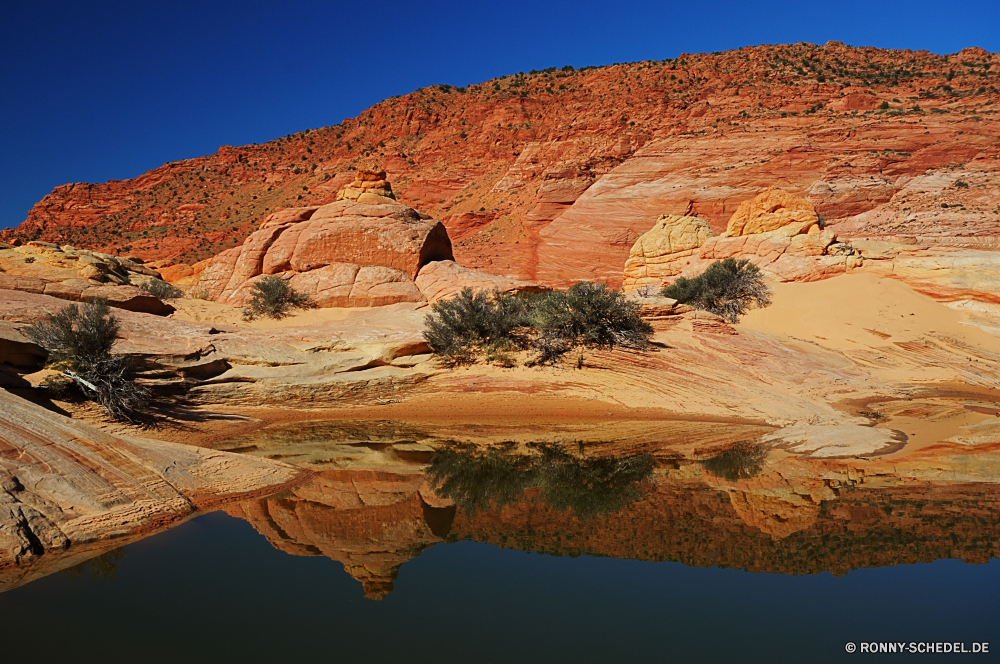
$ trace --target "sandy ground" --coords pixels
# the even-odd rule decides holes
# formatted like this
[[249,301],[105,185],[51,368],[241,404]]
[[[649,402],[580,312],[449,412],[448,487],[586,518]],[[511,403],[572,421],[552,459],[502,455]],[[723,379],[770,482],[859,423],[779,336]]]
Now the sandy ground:
[[[860,272],[815,283],[772,283],[773,305],[750,312],[737,327],[743,334],[763,336],[800,349],[815,348],[818,354],[834,352],[869,377],[872,385],[903,386],[915,396],[936,397],[946,406],[918,412],[894,391],[872,392],[876,397],[836,405],[845,416],[839,431],[814,427],[804,435],[792,421],[785,432],[789,446],[821,456],[847,454],[864,455],[880,451],[895,456],[968,434],[970,425],[990,426],[994,407],[1000,411],[1000,391],[981,385],[977,394],[957,393],[947,396],[940,390],[946,385],[962,390],[964,376],[974,375],[976,363],[1000,360],[1000,339],[963,322],[963,313],[938,303],[898,282]],[[557,423],[685,419],[687,410],[702,412],[690,415],[690,420],[765,424],[756,416],[726,417],[727,408],[692,407],[690,389],[680,389],[669,375],[657,376],[641,357],[635,367],[593,366],[578,372],[565,369],[504,368],[482,365],[447,372],[436,385],[395,400],[390,393],[374,405],[311,410],[214,408],[191,419],[138,434],[208,446],[220,440],[277,423],[311,420],[384,420],[431,423],[486,422],[495,425],[520,422]],[[266,319],[245,323],[238,308],[207,301],[177,300],[175,318],[225,327],[272,329],[400,316],[389,309],[317,309],[298,312],[278,322]],[[931,343],[948,354],[948,362],[931,362],[899,345]],[[792,377],[787,389],[770,392],[772,400],[807,401],[807,386]],[[861,412],[878,408],[885,416],[869,423],[887,431],[880,434],[865,428]],[[658,333],[657,340],[690,342],[691,332]],[[891,431],[905,434],[906,445],[889,444]],[[749,374],[750,379],[776,384],[771,373]],[[675,395],[663,390],[647,381],[677,386]],[[697,354],[684,356],[683,362],[704,364]],[[722,347],[709,342],[705,361]],[[609,382],[609,370],[628,379]],[[711,386],[700,382],[709,391],[698,396],[711,400]],[[668,342],[660,355],[672,357]],[[546,382],[566,385],[555,391]],[[769,410],[782,407],[775,401]]]
[[242,309],[229,305],[201,299],[182,298],[169,301],[178,310],[169,316],[176,319],[227,328],[272,329],[311,326],[328,322],[340,321],[357,314],[371,311],[376,312],[379,308],[330,308],[295,310],[288,316],[279,320],[261,318],[251,321],[242,320]]
[[800,283],[770,283],[774,299],[770,307],[751,311],[741,322],[739,327],[777,335],[784,335],[815,342],[826,348],[849,351],[881,342],[889,343],[918,340],[933,336],[948,336],[989,352],[1000,352],[1000,339],[964,322],[966,318],[961,311],[950,308],[914,291],[903,283],[863,273],[855,273],[816,282]]

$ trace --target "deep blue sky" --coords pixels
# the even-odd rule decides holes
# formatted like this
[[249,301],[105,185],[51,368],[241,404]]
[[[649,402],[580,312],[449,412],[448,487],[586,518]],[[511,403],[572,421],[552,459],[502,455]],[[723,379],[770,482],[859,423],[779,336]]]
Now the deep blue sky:
[[568,64],[578,66],[653,59],[765,43],[842,41],[853,45],[921,49],[946,54],[973,45],[1000,52],[1000,1],[970,0],[960,3],[937,0],[839,0],[828,3],[730,0],[719,2],[610,2],[606,0],[473,2],[322,2],[292,1],[50,2],[36,1],[5,4],[0,31],[0,228],[23,222],[31,205],[60,183],[129,178],[170,161],[212,153],[221,145],[262,142],[300,130],[334,124],[385,98],[431,84],[467,85],[505,74]]

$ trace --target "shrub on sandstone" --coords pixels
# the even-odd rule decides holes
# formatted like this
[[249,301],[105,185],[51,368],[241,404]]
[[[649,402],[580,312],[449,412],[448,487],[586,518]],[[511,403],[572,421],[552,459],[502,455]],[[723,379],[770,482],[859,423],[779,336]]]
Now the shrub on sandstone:
[[661,291],[662,296],[674,299],[681,303],[716,314],[728,322],[735,323],[752,307],[767,307],[770,303],[770,291],[764,282],[758,267],[745,259],[729,258],[712,263],[702,274],[692,278],[680,277]]
[[531,318],[538,334],[533,343],[536,356],[531,363],[544,364],[553,362],[575,346],[588,346],[612,348],[616,346],[641,350],[647,349],[654,329],[639,316],[639,304],[626,299],[621,291],[610,289],[606,284],[594,282],[579,282],[565,292],[551,292],[538,299]]
[[290,286],[287,281],[277,276],[269,275],[257,280],[253,285],[251,291],[251,298],[248,306],[244,311],[243,318],[248,321],[263,316],[274,319],[280,319],[286,317],[292,308],[308,308],[312,306],[307,295],[299,293]]
[[62,370],[64,375],[72,379],[84,394],[98,403],[108,416],[116,420],[136,424],[144,419],[143,410],[150,397],[149,390],[136,382],[131,358],[111,354],[119,329],[119,323],[105,300],[96,300],[82,305],[70,305],[53,315],[47,320],[28,327],[26,331],[30,338],[49,352],[50,364]]
[[470,288],[465,288],[456,297],[436,302],[432,305],[432,311],[425,319],[424,338],[446,367],[472,363],[481,352],[485,352],[488,361],[497,361],[502,364],[510,364],[509,352],[525,347],[526,341],[525,328],[528,324],[529,302],[527,298],[508,293],[492,292],[475,292]]
[[149,293],[159,299],[170,299],[181,298],[185,294],[181,290],[169,283],[160,279],[153,278],[139,285],[141,289]]

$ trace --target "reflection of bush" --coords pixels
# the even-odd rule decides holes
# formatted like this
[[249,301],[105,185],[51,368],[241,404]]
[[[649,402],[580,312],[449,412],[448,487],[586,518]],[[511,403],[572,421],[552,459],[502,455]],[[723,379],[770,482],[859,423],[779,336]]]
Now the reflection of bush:
[[702,466],[713,475],[731,481],[750,478],[760,473],[763,469],[768,452],[764,446],[746,441],[741,441],[731,448],[714,457],[701,461]]
[[62,574],[69,578],[76,578],[82,576],[84,572],[88,572],[95,578],[101,580],[105,580],[113,578],[117,571],[117,563],[121,561],[125,556],[126,552],[124,548],[118,548],[100,555],[80,563],[72,567],[62,570]]
[[435,454],[428,472],[432,483],[439,494],[453,500],[464,510],[473,512],[484,509],[496,509],[522,499],[525,489],[538,486],[543,500],[557,510],[570,509],[580,519],[619,511],[642,496],[642,483],[648,479],[653,469],[653,460],[650,454],[638,454],[615,457],[578,457],[567,453],[554,446],[541,445],[526,453],[517,452],[511,442],[503,446],[483,450],[472,445],[456,444]]

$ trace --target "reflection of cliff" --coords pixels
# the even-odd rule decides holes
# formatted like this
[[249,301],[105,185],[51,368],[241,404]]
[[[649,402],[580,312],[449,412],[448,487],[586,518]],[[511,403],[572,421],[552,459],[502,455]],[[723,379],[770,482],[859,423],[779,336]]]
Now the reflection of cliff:
[[785,457],[772,460],[754,477],[719,478],[694,461],[661,462],[644,494],[616,512],[580,519],[545,502],[544,488],[528,488],[518,500],[495,509],[464,511],[430,492],[420,469],[413,466],[396,471],[330,470],[286,496],[242,504],[228,512],[248,520],[279,549],[297,555],[323,555],[343,563],[348,572],[363,583],[367,596],[376,600],[388,594],[400,565],[434,543],[470,539],[503,547],[556,555],[591,555],[658,561],[676,561],[693,566],[717,566],[782,574],[845,573],[852,569],[957,558],[972,563],[986,562],[1000,551],[1000,486],[995,482],[997,461],[992,451],[980,455],[937,454],[933,458],[864,464],[859,461],[817,462]]
[[360,470],[356,471],[324,471],[312,482],[295,490],[288,496],[244,503],[227,509],[231,515],[246,519],[277,548],[293,555],[324,556],[342,562],[347,572],[362,583],[367,597],[379,600],[391,591],[400,564],[447,536],[455,511],[454,505],[438,508],[427,504],[417,491],[423,481],[422,475]]

